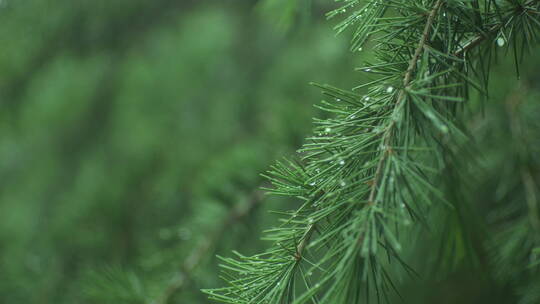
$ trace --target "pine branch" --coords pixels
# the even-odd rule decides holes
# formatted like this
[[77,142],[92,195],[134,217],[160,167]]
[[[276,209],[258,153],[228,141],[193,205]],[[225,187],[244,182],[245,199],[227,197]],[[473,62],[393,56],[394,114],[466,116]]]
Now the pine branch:
[[[429,38],[429,34],[433,24],[436,15],[443,3],[443,0],[438,0],[430,12],[419,43],[410,61],[403,80],[403,89],[401,89],[396,102],[396,109],[405,98],[407,90],[410,89],[410,83],[419,59]],[[374,201],[377,189],[382,173],[383,165],[391,151],[392,151],[390,147],[391,133],[395,125],[395,121],[393,120],[386,130],[383,137],[384,144],[386,148],[378,164],[368,200],[369,204],[374,204]]]
[[[482,59],[472,57],[462,60],[460,55],[482,45],[486,33],[479,29],[500,24],[496,32],[515,31],[519,27],[527,29],[526,43],[537,33],[536,20],[516,9],[517,3],[508,3],[497,12],[488,4],[482,5],[482,15],[477,1],[468,2],[443,0],[419,1],[390,1],[370,0],[358,10],[353,9],[360,1],[352,0],[330,13],[329,18],[353,11],[338,27],[340,32],[352,25],[357,25],[352,45],[359,50],[368,37],[374,37],[376,62],[361,69],[377,78],[356,88],[366,90],[366,95],[317,84],[328,98],[318,107],[332,114],[331,118],[316,121],[315,133],[299,151],[302,157],[300,161],[279,162],[266,174],[274,186],[270,191],[275,194],[298,198],[304,202],[297,210],[283,213],[282,225],[266,231],[266,237],[273,245],[264,253],[248,257],[237,253],[238,259],[223,258],[227,287],[206,291],[212,299],[227,303],[323,303],[334,304],[357,303],[374,291],[379,302],[388,297],[389,290],[398,290],[386,265],[381,259],[384,254],[389,263],[394,261],[408,272],[413,272],[402,257],[399,235],[407,232],[411,223],[426,225],[429,206],[434,202],[446,202],[435,184],[445,161],[445,150],[452,142],[466,137],[462,131],[459,104],[467,99],[469,87],[482,90],[475,80],[487,77],[489,69],[475,66]],[[518,38],[512,33],[514,47]],[[485,48],[490,51],[495,45],[489,45]]]
[[[506,25],[501,22],[493,26],[485,32],[480,33],[480,34],[472,39],[463,46],[456,52],[455,51],[454,56],[458,57],[462,57],[469,51],[477,47],[482,44],[485,40],[489,38],[495,34],[499,33],[502,28]],[[526,9],[529,7],[540,1],[538,0],[531,0],[526,3],[522,6],[525,11],[530,11],[531,13],[538,14],[538,12],[532,9]]]

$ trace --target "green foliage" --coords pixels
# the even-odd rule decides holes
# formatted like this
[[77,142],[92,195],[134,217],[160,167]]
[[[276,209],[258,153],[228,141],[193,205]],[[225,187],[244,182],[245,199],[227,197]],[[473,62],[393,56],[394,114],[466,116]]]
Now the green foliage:
[[[538,54],[539,2],[530,0],[417,0],[346,0],[177,1],[167,0],[68,1],[0,0],[0,104],[0,174],[3,178],[0,195],[0,303],[160,304],[185,303],[378,303],[540,303],[538,208],[540,193],[539,59]],[[305,139],[311,117],[316,117],[313,135]],[[314,107],[309,106],[321,90],[325,99]],[[275,158],[280,160],[264,176],[259,175]],[[301,146],[298,154],[289,160],[280,158]],[[217,274],[221,263],[227,288]],[[276,195],[265,197],[261,186]],[[363,62],[354,74],[350,68]]]
[[[253,16],[254,3],[213,1],[72,1],[0,1],[0,100],[3,109],[0,113],[0,174],[3,178],[0,200],[0,303],[148,303],[162,298],[171,283],[174,287],[183,264],[200,250],[200,257],[181,289],[171,289],[169,302],[208,303],[199,288],[217,285],[215,254],[228,252],[232,248],[255,250],[262,247],[255,233],[262,224],[275,218],[265,215],[266,207],[258,205],[223,230],[233,208],[246,206],[263,180],[259,175],[277,155],[290,153],[308,130],[310,118],[317,112],[309,105],[319,92],[306,90],[314,73],[320,81],[349,78],[333,68],[350,66],[343,39],[335,40],[326,24],[313,23],[309,32],[290,36],[296,40],[289,42]],[[307,56],[303,50],[306,46],[314,49]],[[272,199],[273,204],[284,204],[283,200]],[[213,245],[205,246],[214,234]]]
[[[500,158],[481,154],[477,157],[493,159],[494,163],[481,162],[471,173],[478,179],[477,184],[488,183],[497,190],[493,199],[484,198],[482,203],[462,201],[458,195],[451,195],[442,189],[446,172],[466,155],[472,142],[471,130],[466,123],[469,116],[462,105],[480,92],[486,98],[492,64],[501,51],[512,53],[516,68],[526,52],[538,42],[540,5],[539,1],[351,1],[328,14],[329,18],[343,14],[345,20],[336,27],[339,32],[355,25],[352,43],[353,50],[360,50],[371,36],[374,58],[359,70],[371,75],[371,80],[348,91],[318,84],[327,98],[317,107],[331,114],[329,118],[316,120],[315,132],[299,151],[299,160],[278,162],[266,175],[275,187],[269,190],[276,194],[299,199],[302,205],[295,210],[283,213],[282,225],[267,231],[264,238],[273,244],[264,253],[248,256],[237,253],[237,258],[223,258],[224,277],[230,286],[206,291],[212,299],[225,303],[354,303],[392,301],[392,290],[399,294],[399,282],[395,280],[407,273],[414,276],[415,272],[407,257],[415,248],[412,243],[425,228],[431,226],[437,210],[458,216],[443,227],[443,242],[451,241],[450,252],[474,260],[481,246],[487,252],[494,277],[499,270],[505,277],[504,281],[540,286],[524,272],[538,240],[538,168],[536,164],[537,149],[527,148],[538,145],[538,130],[529,126],[509,127],[519,133],[522,128],[533,134],[510,133],[506,136],[516,139],[526,138],[532,142],[511,145],[498,139],[497,143],[517,150],[509,154],[498,148],[490,149],[489,143],[481,143],[476,149],[497,152]],[[467,213],[472,207],[487,211],[485,224],[476,227],[468,221],[476,216]],[[485,228],[493,233],[487,243],[473,237]],[[535,303],[535,291],[526,291],[523,303]],[[442,260],[456,258],[442,245]],[[451,187],[471,182],[460,177]],[[494,175],[502,179],[493,185],[487,177]],[[498,163],[508,169],[500,175],[493,173],[502,171]],[[501,161],[508,158],[515,160],[515,164]],[[473,103],[468,108],[480,108]],[[506,130],[502,121],[496,121]],[[513,186],[507,189],[503,182]],[[478,174],[481,169],[488,175]]]

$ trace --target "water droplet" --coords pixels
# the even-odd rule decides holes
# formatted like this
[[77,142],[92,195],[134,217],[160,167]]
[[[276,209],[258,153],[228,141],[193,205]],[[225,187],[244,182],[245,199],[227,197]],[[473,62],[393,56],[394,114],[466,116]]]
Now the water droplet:
[[342,100],[339,98],[334,99],[338,102],[340,102]]
[[[359,46],[358,51],[362,51],[362,47],[360,47]],[[359,16],[356,17],[359,18]]]
[[312,276],[313,274],[312,270],[311,272],[310,270],[307,274],[307,276]]
[[363,70],[366,72],[371,72],[371,68],[367,68]]
[[394,91],[394,87],[390,86],[386,89],[386,92],[390,94],[391,93]]
[[400,206],[401,208],[405,208],[407,206],[403,203],[401,203]]
[[345,7],[343,10],[342,8],[342,13],[345,13],[346,11]]
[[499,47],[503,47],[504,46],[506,42],[504,38],[503,37],[499,37],[497,40],[497,44]]
[[440,128],[443,133],[448,133],[449,130],[447,126],[446,125],[442,125]]
[[345,163],[345,161],[344,160],[340,160],[339,163],[339,165],[344,165]]
[[326,126],[325,131],[326,133],[330,133],[331,132],[331,128],[327,127]]
[[346,185],[345,181],[340,181],[340,185],[341,187],[345,187]]
[[313,224],[314,220],[311,218],[309,218],[308,221],[309,224]]
[[369,101],[370,99],[370,97],[369,96],[365,96],[364,99],[365,101]]
[[308,185],[313,186],[317,185],[316,184],[315,182],[312,182]]

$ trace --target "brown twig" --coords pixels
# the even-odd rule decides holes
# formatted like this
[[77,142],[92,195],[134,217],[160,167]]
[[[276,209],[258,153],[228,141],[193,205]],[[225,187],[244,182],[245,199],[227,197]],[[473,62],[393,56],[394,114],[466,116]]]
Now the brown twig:
[[294,256],[297,262],[301,261],[303,257],[303,252],[307,246],[312,235],[316,228],[315,224],[310,224],[307,229],[305,234],[303,238],[296,248],[295,256]]
[[193,249],[185,260],[181,267],[160,296],[157,299],[154,303],[159,304],[166,304],[172,295],[181,290],[192,273],[202,260],[221,238],[221,237],[232,225],[232,224],[245,217],[263,201],[263,196],[264,192],[259,187],[251,193],[247,204],[240,204],[231,210],[227,216],[222,221],[216,230],[208,237],[201,240],[197,246]]
[[[403,89],[400,90],[394,109],[396,109],[405,97],[406,91],[410,86],[413,74],[417,65],[417,62],[420,57],[429,38],[432,25],[438,12],[444,1],[442,0],[438,0],[434,5],[428,16],[422,35],[414,54],[409,62],[409,64],[404,76],[403,85]],[[383,167],[388,157],[392,152],[392,150],[389,144],[392,138],[392,131],[396,124],[393,119],[386,129],[383,136],[383,144],[385,149],[381,158],[378,163],[368,199],[368,204],[372,205],[375,204],[375,200],[377,192],[378,185],[382,176]]]

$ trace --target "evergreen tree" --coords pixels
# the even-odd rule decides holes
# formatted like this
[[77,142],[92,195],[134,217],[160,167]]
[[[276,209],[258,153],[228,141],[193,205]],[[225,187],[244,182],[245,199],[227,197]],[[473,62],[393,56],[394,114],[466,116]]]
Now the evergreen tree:
[[540,276],[538,260],[540,241],[539,207],[540,173],[537,86],[533,80],[527,80],[505,101],[498,104],[488,83],[498,57],[511,54],[519,78],[519,64],[525,58],[530,58],[540,32],[540,1],[530,0],[495,1],[421,0],[366,1],[350,0],[328,14],[329,18],[341,16],[344,20],[335,27],[340,32],[354,26],[351,50],[363,54],[365,46],[372,46],[374,55],[360,70],[371,76],[371,80],[356,87],[351,91],[316,84],[327,97],[319,107],[330,114],[330,118],[317,120],[314,135],[308,138],[296,159],[280,161],[265,175],[274,185],[269,191],[276,194],[299,199],[302,204],[296,210],[282,212],[281,225],[266,231],[264,238],[271,242],[271,247],[262,253],[249,256],[236,252],[237,258],[223,257],[224,276],[229,287],[204,290],[212,299],[225,303],[349,303],[392,302],[406,291],[407,281],[445,280],[460,267],[485,279],[495,295],[502,286],[510,292],[500,292],[508,303],[540,303]]
[[[540,303],[538,226],[540,123],[540,48],[536,47],[539,20],[538,1],[364,0],[360,1],[296,0],[195,1],[153,0],[80,1],[0,0],[0,103],[4,106],[0,114],[0,303],[79,304],[334,303]],[[291,154],[304,144],[299,154],[276,164],[264,177],[259,175],[277,157]],[[309,80],[345,87],[359,86],[350,92],[327,85],[307,86]],[[314,135],[306,139],[312,117],[317,117]],[[311,104],[321,90],[326,100],[312,108]],[[221,262],[227,288],[217,274]],[[336,25],[334,31],[323,16],[326,12]],[[280,195],[264,196],[266,190]],[[364,63],[356,74],[352,68]]]

